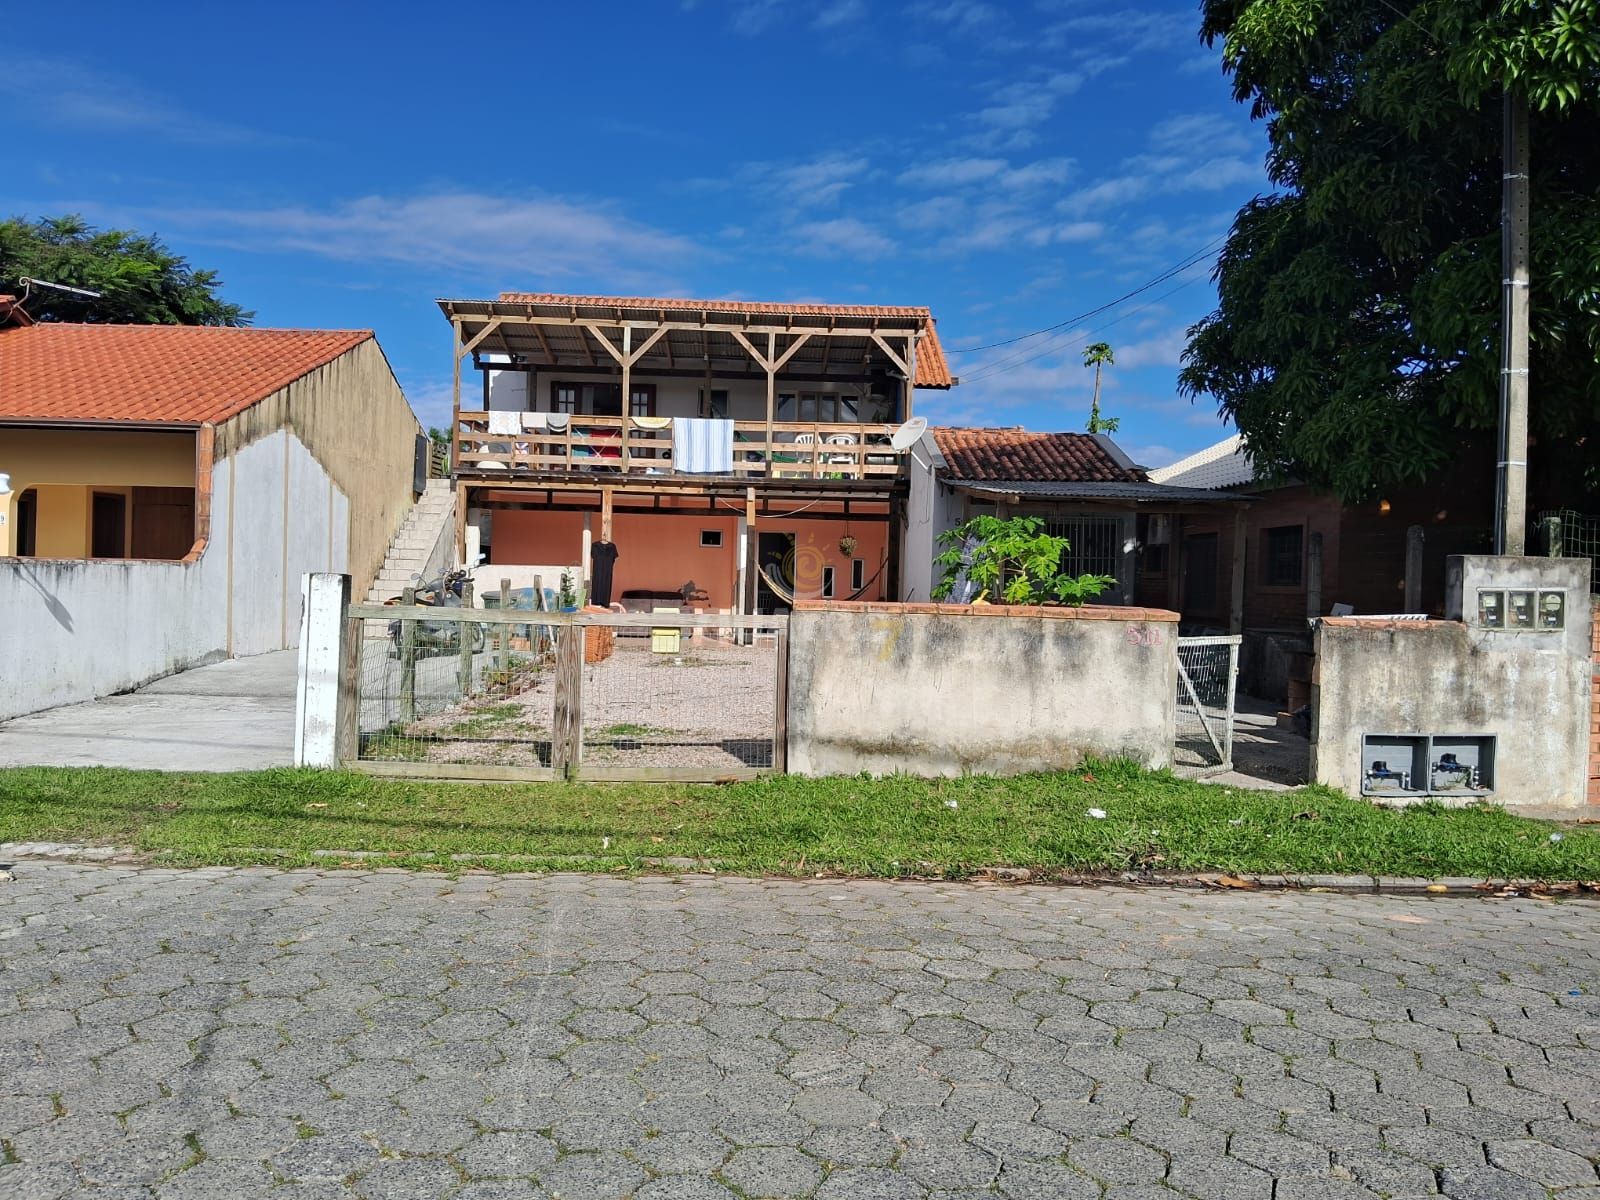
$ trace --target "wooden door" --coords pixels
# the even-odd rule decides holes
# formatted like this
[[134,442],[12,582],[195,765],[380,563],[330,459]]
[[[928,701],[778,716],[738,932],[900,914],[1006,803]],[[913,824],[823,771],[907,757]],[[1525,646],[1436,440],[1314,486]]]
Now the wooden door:
[[94,492],[91,498],[91,537],[90,556],[96,558],[126,558],[126,531],[127,509],[126,497],[119,493],[106,493]]

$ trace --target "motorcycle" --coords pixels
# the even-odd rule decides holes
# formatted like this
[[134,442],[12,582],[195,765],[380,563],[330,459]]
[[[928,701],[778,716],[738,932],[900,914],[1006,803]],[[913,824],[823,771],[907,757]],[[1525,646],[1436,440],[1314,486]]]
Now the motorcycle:
[[[448,620],[434,621],[422,620],[414,622],[416,654],[420,657],[458,653],[460,648],[461,630],[467,629],[472,653],[482,652],[486,644],[486,633],[482,624]],[[464,568],[447,572],[438,578],[416,586],[414,603],[419,606],[446,608],[463,608],[464,584],[470,575]],[[388,632],[391,642],[390,657],[400,658],[403,622],[397,619],[389,622]],[[385,600],[386,605],[403,604],[403,595]]]

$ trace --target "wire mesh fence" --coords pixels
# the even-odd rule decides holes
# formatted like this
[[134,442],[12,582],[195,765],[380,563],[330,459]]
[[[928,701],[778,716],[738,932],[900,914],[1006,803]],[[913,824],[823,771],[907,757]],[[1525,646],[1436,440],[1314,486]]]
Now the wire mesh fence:
[[444,609],[419,620],[377,615],[359,607],[354,620],[360,654],[357,672],[358,761],[392,772],[589,778],[716,778],[781,768],[785,617],[735,618],[725,627],[711,618],[679,614],[548,614],[548,623],[470,609]]
[[1538,523],[1544,534],[1546,553],[1552,557],[1587,557],[1591,563],[1591,594],[1600,595],[1600,516],[1584,514],[1569,509],[1540,512]]
[[1178,644],[1178,667],[1174,752],[1174,770],[1185,775],[1201,775],[1230,770],[1233,765],[1234,710],[1240,636],[1180,637]]
[[551,766],[554,627],[534,625],[488,625],[467,619],[467,610],[443,610],[450,614],[435,620],[403,621],[392,618],[357,618],[358,759],[379,763],[468,764],[535,768]]

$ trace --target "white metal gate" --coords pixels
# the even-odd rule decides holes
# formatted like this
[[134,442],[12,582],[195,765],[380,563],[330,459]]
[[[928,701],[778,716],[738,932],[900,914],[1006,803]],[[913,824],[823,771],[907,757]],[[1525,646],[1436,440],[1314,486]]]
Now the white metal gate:
[[1174,771],[1187,776],[1203,776],[1232,770],[1235,706],[1239,650],[1242,639],[1238,635],[1179,637],[1174,756]]

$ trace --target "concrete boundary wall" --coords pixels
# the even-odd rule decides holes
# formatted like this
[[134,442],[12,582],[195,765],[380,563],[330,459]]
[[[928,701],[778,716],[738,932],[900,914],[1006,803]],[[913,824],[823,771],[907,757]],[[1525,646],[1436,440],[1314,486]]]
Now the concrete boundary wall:
[[1581,602],[1568,607],[1569,636],[1484,631],[1455,621],[1391,621],[1328,617],[1316,625],[1311,762],[1313,780],[1359,796],[1362,792],[1362,734],[1494,735],[1497,740],[1493,800],[1502,803],[1577,807],[1585,803],[1594,700],[1589,628],[1571,628],[1589,623],[1590,606]]
[[1177,614],[1161,610],[1102,606],[1078,608],[827,602],[801,602],[791,613],[787,718],[789,771],[809,775],[900,772],[919,775],[1008,774],[1073,768],[1086,757],[1127,758],[1154,769],[1171,765],[1177,672]]

